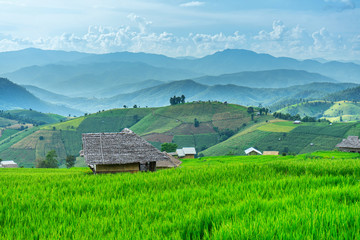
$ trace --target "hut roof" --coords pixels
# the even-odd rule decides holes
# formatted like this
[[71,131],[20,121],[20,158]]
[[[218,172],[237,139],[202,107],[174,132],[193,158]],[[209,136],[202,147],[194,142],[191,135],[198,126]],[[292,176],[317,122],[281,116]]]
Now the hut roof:
[[89,165],[116,164],[141,163],[151,162],[165,160],[169,160],[168,156],[161,152],[145,140],[137,135],[126,127],[122,132],[114,133],[87,133],[82,135],[84,155],[86,163]]
[[169,153],[164,152],[164,154],[168,155],[169,159],[170,160],[167,160],[157,161],[156,165],[157,167],[170,168],[175,168],[179,166],[182,162],[176,158],[174,157]]
[[348,138],[347,139],[343,139],[341,143],[337,144],[336,147],[343,148],[356,148],[356,149],[360,148],[360,144],[359,137],[357,136],[348,136]]
[[1,161],[0,166],[2,168],[18,168],[18,164],[15,162],[11,160],[12,161]]
[[264,151],[262,155],[279,155],[279,151]]
[[248,154],[254,151],[259,154],[262,155],[262,153],[258,150],[252,147],[249,148],[245,150],[245,154]]

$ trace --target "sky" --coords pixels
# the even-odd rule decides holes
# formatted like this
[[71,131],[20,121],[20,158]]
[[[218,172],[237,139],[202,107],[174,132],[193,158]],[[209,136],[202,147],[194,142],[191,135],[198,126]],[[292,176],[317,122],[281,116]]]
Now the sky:
[[156,53],[174,57],[187,56],[200,57],[226,49],[246,49],[262,53],[301,59],[321,58],[331,60],[360,61],[360,0],[201,0],[197,1],[177,0],[70,0],[55,1],[34,0],[0,0],[0,51],[10,51],[33,47],[44,49],[103,53],[124,51]]

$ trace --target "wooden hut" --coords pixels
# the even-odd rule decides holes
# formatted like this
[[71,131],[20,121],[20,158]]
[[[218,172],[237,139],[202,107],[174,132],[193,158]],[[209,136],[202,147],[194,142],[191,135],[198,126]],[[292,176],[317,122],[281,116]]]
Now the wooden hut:
[[1,161],[0,164],[0,168],[18,168],[18,164],[15,162],[11,160],[9,161]]
[[337,144],[336,147],[339,148],[340,151],[347,152],[354,152],[360,153],[360,144],[359,137],[357,136],[348,136],[348,138],[347,139],[343,139],[341,143]]
[[170,159],[168,155],[161,152],[145,140],[137,135],[126,127],[122,132],[114,133],[87,133],[82,135],[83,145],[83,153],[86,164],[96,173],[132,172],[143,171],[156,171],[156,162],[161,161],[169,161]]
[[196,149],[193,147],[183,147],[182,149],[178,149],[177,148],[176,153],[178,157],[179,158],[191,159],[195,158],[196,153]]
[[246,155],[262,155],[262,153],[258,150],[252,147],[249,148],[244,151]]

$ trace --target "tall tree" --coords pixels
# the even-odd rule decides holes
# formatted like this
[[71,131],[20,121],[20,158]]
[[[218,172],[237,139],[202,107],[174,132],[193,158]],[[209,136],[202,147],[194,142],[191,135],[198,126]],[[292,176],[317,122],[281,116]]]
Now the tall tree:
[[66,167],[69,168],[73,167],[75,164],[76,160],[75,156],[71,155],[67,155],[66,160]]
[[179,146],[175,143],[163,143],[161,146],[161,151],[164,152],[162,151],[171,152],[175,152],[178,147]]

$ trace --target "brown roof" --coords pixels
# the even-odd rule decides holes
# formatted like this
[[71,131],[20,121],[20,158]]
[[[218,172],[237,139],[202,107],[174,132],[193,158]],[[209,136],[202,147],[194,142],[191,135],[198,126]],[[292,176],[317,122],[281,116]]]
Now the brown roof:
[[279,155],[279,151],[265,151],[264,150],[263,155]]
[[85,160],[88,165],[111,164],[144,163],[165,160],[169,160],[169,156],[161,152],[145,140],[137,135],[126,127],[122,132],[112,133],[90,133],[82,134],[83,148]]
[[357,136],[348,136],[348,138],[347,139],[343,139],[341,143],[337,144],[336,147],[341,148],[356,148],[356,149],[360,148],[360,146],[359,137]]
[[171,168],[175,168],[179,166],[182,162],[178,159],[174,157],[169,153],[164,152],[164,154],[168,155],[169,159],[170,160],[157,161],[156,163],[156,167]]

